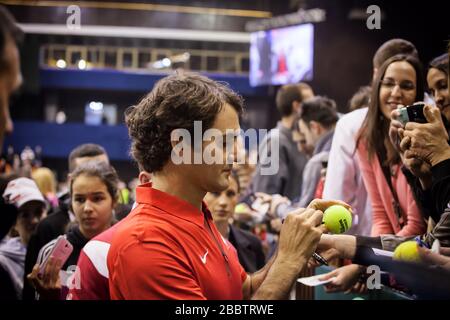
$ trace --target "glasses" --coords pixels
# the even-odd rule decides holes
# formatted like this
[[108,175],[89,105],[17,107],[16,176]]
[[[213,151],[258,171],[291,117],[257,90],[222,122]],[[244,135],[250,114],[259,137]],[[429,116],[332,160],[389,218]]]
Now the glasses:
[[409,81],[403,81],[399,83],[398,83],[392,79],[384,79],[382,80],[381,81],[381,85],[385,88],[391,90],[393,90],[396,85],[398,85],[401,90],[406,91],[411,91],[415,89],[416,88],[413,82]]

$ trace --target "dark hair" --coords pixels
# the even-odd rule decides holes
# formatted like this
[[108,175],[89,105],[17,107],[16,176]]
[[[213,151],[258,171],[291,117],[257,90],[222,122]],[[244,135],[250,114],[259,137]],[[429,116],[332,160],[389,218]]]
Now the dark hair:
[[68,162],[69,168],[69,172],[71,172],[75,170],[75,159],[80,158],[89,157],[93,157],[105,154],[106,156],[107,154],[105,150],[102,146],[96,144],[92,144],[88,143],[90,144],[83,144],[78,146],[74,149],[71,152],[69,156]]
[[409,55],[396,55],[385,61],[379,70],[375,79],[372,85],[372,91],[371,100],[369,106],[369,110],[361,127],[362,128],[358,136],[356,146],[358,146],[362,138],[366,144],[369,157],[370,160],[374,154],[382,155],[386,155],[386,163],[382,163],[380,158],[380,165],[391,165],[399,162],[400,158],[389,139],[388,134],[390,120],[383,115],[379,105],[379,94],[381,86],[381,82],[389,65],[395,62],[402,61],[406,61],[415,69],[416,75],[416,94],[415,101],[422,101],[424,96],[424,76],[422,66],[420,62],[416,57]]
[[280,88],[277,93],[276,98],[276,106],[282,117],[290,116],[293,112],[292,103],[295,101],[302,102],[302,97],[300,89],[299,84],[291,84],[289,85],[285,85]]
[[237,184],[237,189],[238,189],[237,191],[239,195],[240,192],[240,186],[239,179],[239,175],[238,175],[236,170],[232,170],[231,173],[230,177],[231,177],[235,180]]
[[443,72],[447,75],[449,75],[449,54],[447,53],[445,53],[431,60],[429,64],[429,68],[435,68]]
[[378,49],[374,55],[373,60],[373,67],[378,69],[382,66],[385,61],[394,56],[400,54],[409,55],[413,56],[418,60],[418,53],[416,47],[410,42],[406,40],[402,39],[392,39],[383,43]]
[[6,9],[5,7],[0,5],[0,71],[7,67],[4,60],[4,52],[6,45],[7,41],[10,39],[17,43],[21,41],[23,37],[23,31],[18,27],[14,18]]
[[194,73],[177,73],[166,77],[157,82],[153,89],[137,106],[133,106],[127,109],[125,119],[131,140],[131,153],[139,166],[149,172],[160,171],[169,159],[172,150],[171,137],[172,131],[176,129],[187,129],[193,137],[194,121],[201,121],[203,131],[211,128],[217,115],[222,109],[226,103],[232,106],[240,116],[243,111],[243,99],[225,84]]
[[320,96],[315,96],[315,97],[308,99],[303,102],[302,111],[300,115],[299,114],[299,119],[303,120],[308,126],[311,121],[315,121],[319,123],[324,127],[328,129],[332,127],[338,120],[337,110],[335,101],[326,97]]
[[369,105],[371,93],[371,87],[369,86],[361,86],[352,97],[349,102],[349,110],[351,111],[359,109],[364,107],[368,107]]
[[0,174],[0,198],[4,199],[3,198],[3,193],[4,193],[9,182],[16,179],[20,177],[18,174],[14,173],[7,173],[9,174],[3,173],[5,174]]
[[119,195],[118,185],[119,183],[119,178],[114,168],[108,164],[104,162],[100,161],[93,161],[84,163],[79,166],[73,171],[71,175],[70,186],[70,194],[72,198],[73,192],[73,183],[79,176],[84,175],[91,177],[98,177],[105,185],[114,202],[117,202]]

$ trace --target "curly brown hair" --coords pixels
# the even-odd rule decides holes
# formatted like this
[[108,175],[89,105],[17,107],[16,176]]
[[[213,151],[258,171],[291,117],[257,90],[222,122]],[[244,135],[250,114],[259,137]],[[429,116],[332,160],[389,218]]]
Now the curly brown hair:
[[241,115],[243,111],[243,99],[224,83],[214,81],[206,77],[192,73],[177,73],[166,77],[157,82],[152,91],[136,105],[126,109],[125,118],[131,140],[131,153],[140,167],[149,172],[156,172],[161,170],[169,159],[172,150],[171,139],[171,132],[176,129],[187,129],[193,136],[194,121],[201,121],[203,132],[212,127],[215,117],[226,103],[230,105]]

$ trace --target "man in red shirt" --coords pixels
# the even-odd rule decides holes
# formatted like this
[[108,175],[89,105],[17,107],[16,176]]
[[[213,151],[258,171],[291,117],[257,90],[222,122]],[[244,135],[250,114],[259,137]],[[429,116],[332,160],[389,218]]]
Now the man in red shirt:
[[[233,162],[236,158],[236,139],[239,128],[239,116],[243,109],[242,99],[226,86],[199,75],[191,74],[175,74],[162,79],[140,103],[126,111],[126,121],[132,142],[131,151],[142,170],[152,173],[152,182],[138,187],[136,193],[137,206],[129,217],[125,218],[114,232],[107,258],[111,299],[279,299],[286,298],[297,277],[314,251],[322,233],[322,211],[331,203],[325,202],[314,202],[309,209],[300,209],[288,215],[281,230],[278,251],[265,267],[251,275],[247,275],[239,263],[236,251],[230,243],[221,237],[213,222],[210,212],[202,201],[207,192],[219,192],[227,188]],[[224,137],[200,141],[207,129],[213,129]],[[202,151],[215,146],[215,162],[207,161]],[[199,122],[194,121],[201,121],[201,133],[195,132]],[[192,146],[188,140],[193,135],[195,140]],[[230,135],[232,139],[231,148],[229,142]]]

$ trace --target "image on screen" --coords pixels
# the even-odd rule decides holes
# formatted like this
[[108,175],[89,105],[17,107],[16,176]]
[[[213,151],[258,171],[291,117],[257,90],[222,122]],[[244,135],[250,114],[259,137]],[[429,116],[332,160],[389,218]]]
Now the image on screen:
[[250,59],[250,83],[253,86],[268,85],[280,85],[312,80],[313,74],[314,32],[314,28],[312,24],[303,24],[282,28],[255,32],[251,34]]

